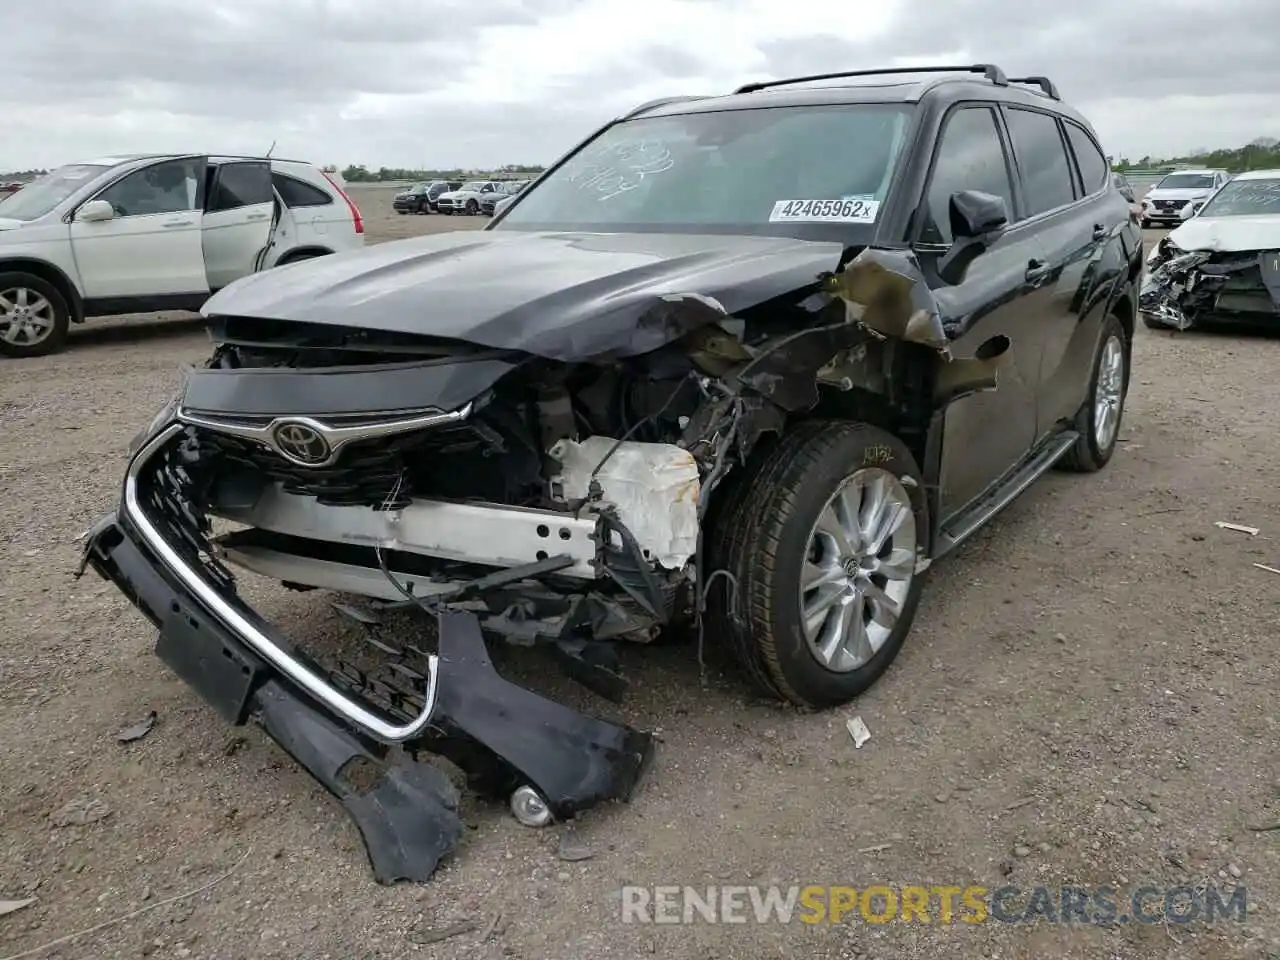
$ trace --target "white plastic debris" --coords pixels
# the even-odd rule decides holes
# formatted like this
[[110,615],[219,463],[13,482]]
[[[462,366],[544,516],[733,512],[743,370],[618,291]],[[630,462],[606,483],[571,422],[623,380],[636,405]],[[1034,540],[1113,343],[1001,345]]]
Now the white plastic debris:
[[1220,528],[1234,531],[1244,533],[1251,536],[1256,536],[1260,532],[1260,528],[1224,521],[1217,521],[1214,525]]
[[1267,572],[1280,575],[1280,569],[1259,563],[1254,562],[1253,566]]
[[870,731],[860,716],[856,716],[849,719],[846,724],[846,728],[853,740],[855,748],[861,748],[871,737]]
[[551,480],[552,490],[567,502],[587,498],[595,468],[603,462],[596,477],[604,501],[616,507],[620,521],[628,528],[647,558],[668,569],[681,570],[696,553],[699,530],[697,508],[700,490],[700,474],[692,454],[676,445],[625,441],[619,444],[615,438],[594,435],[580,442],[562,438],[547,453],[562,465],[562,472]]
[[0,916],[15,912],[30,906],[37,902],[37,898],[32,897],[20,900],[0,900]]

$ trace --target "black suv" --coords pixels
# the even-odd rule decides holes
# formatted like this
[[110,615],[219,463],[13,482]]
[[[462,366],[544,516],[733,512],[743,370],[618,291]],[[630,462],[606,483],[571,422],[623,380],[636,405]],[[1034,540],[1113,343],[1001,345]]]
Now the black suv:
[[[842,705],[874,683],[901,649],[920,601],[927,570],[1053,466],[1096,472],[1113,456],[1128,384],[1142,240],[1090,126],[1043,77],[1011,79],[993,65],[851,72],[744,86],[730,95],[651,102],[603,127],[504,207],[483,231],[422,236],[254,275],[216,294],[204,305],[216,351],[135,441],[120,509],[92,531],[85,558],[160,627],[159,655],[234,723],[251,716],[349,804],[380,874],[426,875],[458,833],[445,788],[415,766],[386,773],[370,803],[339,775],[352,758],[385,765],[389,745],[444,752],[503,797],[525,823],[542,823],[631,790],[653,747],[646,733],[582,715],[501,679],[486,652],[491,638],[552,649],[574,676],[608,697],[622,696],[619,643],[643,644],[662,632],[721,647],[762,690],[805,707]],[[236,567],[300,589],[327,589],[366,597],[355,617],[375,642],[361,662],[286,638],[236,591]],[[434,620],[434,636],[382,618],[379,607],[419,609]]]
[[424,214],[438,211],[436,202],[440,194],[459,188],[460,182],[432,181],[415,184],[407,190],[396,194],[393,199],[393,209],[402,215],[411,213]]

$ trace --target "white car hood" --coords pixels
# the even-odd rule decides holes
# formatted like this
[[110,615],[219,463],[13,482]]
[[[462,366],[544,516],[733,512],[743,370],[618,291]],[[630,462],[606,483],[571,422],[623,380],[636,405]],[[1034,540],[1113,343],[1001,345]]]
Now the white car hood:
[[1272,214],[1247,216],[1211,217],[1200,216],[1190,220],[1175,229],[1168,235],[1169,241],[1183,251],[1236,252],[1259,250],[1280,249],[1280,215]]
[[1143,199],[1147,200],[1191,200],[1205,198],[1213,192],[1213,188],[1168,188],[1164,189],[1151,189]]

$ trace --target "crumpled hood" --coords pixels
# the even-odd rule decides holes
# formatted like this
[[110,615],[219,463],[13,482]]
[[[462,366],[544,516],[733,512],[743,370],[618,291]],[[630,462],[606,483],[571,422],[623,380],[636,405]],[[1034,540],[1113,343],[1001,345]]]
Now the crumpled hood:
[[810,292],[818,286],[818,274],[836,269],[843,251],[841,243],[764,237],[715,235],[555,233],[493,230],[441,234],[382,244],[272,269],[237,281],[208,299],[202,311],[206,316],[240,316],[359,327],[463,340],[491,348],[519,350],[559,360],[580,360],[604,355],[627,356],[654,350],[696,326],[745,309],[783,295]]
[[1280,215],[1264,214],[1248,216],[1213,217],[1202,216],[1189,220],[1168,234],[1168,240],[1183,251],[1238,252],[1257,250],[1280,249]]

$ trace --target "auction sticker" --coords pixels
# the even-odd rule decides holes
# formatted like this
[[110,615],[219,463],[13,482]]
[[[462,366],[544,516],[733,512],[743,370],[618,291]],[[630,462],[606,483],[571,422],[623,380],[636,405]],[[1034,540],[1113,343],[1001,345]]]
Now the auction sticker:
[[880,202],[873,199],[853,198],[837,200],[780,200],[775,203],[769,217],[769,222],[801,222],[874,223]]

